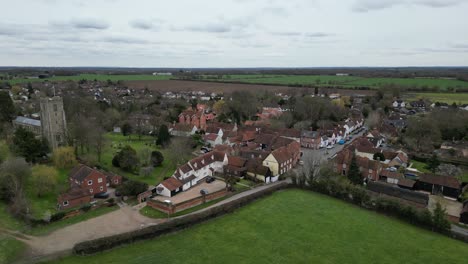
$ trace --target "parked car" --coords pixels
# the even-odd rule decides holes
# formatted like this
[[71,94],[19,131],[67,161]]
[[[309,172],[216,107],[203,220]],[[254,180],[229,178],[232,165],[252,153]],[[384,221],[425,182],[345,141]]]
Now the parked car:
[[344,145],[345,144],[345,140],[343,139],[342,139],[338,142],[340,145]]
[[103,199],[107,199],[109,197],[109,193],[99,193],[97,194],[96,195],[95,193],[94,198]]
[[329,145],[325,148],[330,149],[334,148],[333,147],[333,145]]
[[215,181],[215,178],[213,177],[208,176],[208,178],[207,176],[205,181],[207,182],[205,183],[210,183]]

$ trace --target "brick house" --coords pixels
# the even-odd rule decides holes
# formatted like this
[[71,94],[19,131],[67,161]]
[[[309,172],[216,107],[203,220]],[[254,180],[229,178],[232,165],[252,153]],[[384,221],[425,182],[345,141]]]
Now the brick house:
[[202,130],[205,130],[207,126],[207,119],[203,109],[192,110],[191,108],[184,111],[180,114],[178,118],[180,124],[184,124],[194,126]]
[[301,133],[301,137],[300,142],[302,147],[307,148],[315,149],[319,149],[319,148],[321,144],[321,136],[319,132],[317,131],[302,131]]
[[237,156],[229,156],[228,159],[228,164],[224,166],[224,172],[229,175],[238,177],[242,177],[246,175],[247,169],[246,165],[247,161],[248,160]]
[[93,198],[93,195],[89,193],[89,190],[76,187],[70,190],[66,193],[59,195],[58,200],[58,210],[71,208],[81,206],[90,203]]
[[107,178],[105,174],[95,169],[93,169],[85,165],[79,165],[72,169],[69,175],[69,181],[72,188],[75,187],[83,188],[88,190],[90,194],[94,195],[95,194],[103,193],[107,192]]

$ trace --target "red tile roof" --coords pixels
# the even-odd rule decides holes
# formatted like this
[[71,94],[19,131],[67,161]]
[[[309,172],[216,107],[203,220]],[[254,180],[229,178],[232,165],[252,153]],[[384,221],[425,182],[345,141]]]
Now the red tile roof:
[[422,182],[437,185],[448,187],[450,188],[459,189],[461,185],[460,182],[456,178],[448,176],[441,176],[426,174],[424,174],[419,177],[419,181]]
[[171,177],[160,183],[164,186],[170,191],[173,191],[182,186],[183,184],[180,180],[174,177]]

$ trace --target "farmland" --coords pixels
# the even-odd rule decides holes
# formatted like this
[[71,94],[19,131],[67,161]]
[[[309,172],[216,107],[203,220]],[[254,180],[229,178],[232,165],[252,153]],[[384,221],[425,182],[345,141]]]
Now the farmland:
[[101,81],[105,81],[110,80],[114,82],[119,81],[123,81],[146,80],[169,80],[172,76],[164,76],[142,75],[144,74],[136,75],[122,75],[100,74],[79,74],[81,75],[65,76],[55,76],[50,78],[42,79],[32,79],[26,78],[9,80],[10,84],[24,83],[31,82],[42,82],[46,80],[51,81],[66,81],[70,80],[75,81],[86,80],[91,81],[96,80]]
[[452,104],[452,103],[463,104],[468,104],[468,93],[457,93],[459,94],[453,93],[410,93],[406,95],[408,99],[414,100],[421,99],[426,99],[431,101],[432,102],[436,102]]
[[356,76],[313,75],[259,75],[224,75],[219,78],[216,76],[202,76],[202,80],[222,82],[234,82],[260,84],[287,85],[308,85],[329,86],[333,86],[345,88],[360,88],[364,87],[374,89],[384,86],[393,85],[402,86],[406,88],[426,90],[430,90],[435,88],[444,91],[451,89],[468,89],[468,82],[452,79],[417,78],[368,78]]
[[253,203],[229,215],[201,224],[189,229],[148,241],[144,241],[87,257],[69,256],[54,263],[140,263],[156,261],[162,263],[215,263],[219,262],[230,263],[442,263],[460,263],[468,257],[468,252],[464,243],[410,225],[394,219],[358,208],[335,199],[310,192],[298,190],[289,190],[275,193],[268,197]]

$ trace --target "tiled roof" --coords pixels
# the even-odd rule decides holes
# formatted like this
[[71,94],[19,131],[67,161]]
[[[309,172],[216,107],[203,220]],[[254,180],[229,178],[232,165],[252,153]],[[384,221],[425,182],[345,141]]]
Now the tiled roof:
[[401,186],[406,187],[413,188],[416,182],[417,181],[415,181],[408,179],[402,178],[404,179],[399,179],[398,181],[398,185]]
[[69,190],[65,193],[64,193],[59,196],[59,200],[64,201],[77,199],[88,196],[91,196],[88,189],[80,188],[76,187]]
[[78,182],[82,182],[85,179],[90,175],[94,173],[97,173],[103,175],[101,176],[105,176],[102,173],[85,165],[81,165],[78,165],[70,171],[69,176],[71,178],[80,181]]
[[244,167],[247,161],[246,159],[236,156],[229,156],[228,159],[228,164],[231,166],[236,167],[240,167],[238,168]]
[[437,185],[443,186],[456,189],[459,189],[461,184],[460,183],[456,178],[448,176],[441,176],[426,174],[424,174],[419,177],[419,181],[422,182]]
[[160,183],[164,186],[168,189],[168,190],[173,191],[182,186],[184,184],[181,181],[174,177],[171,177]]

